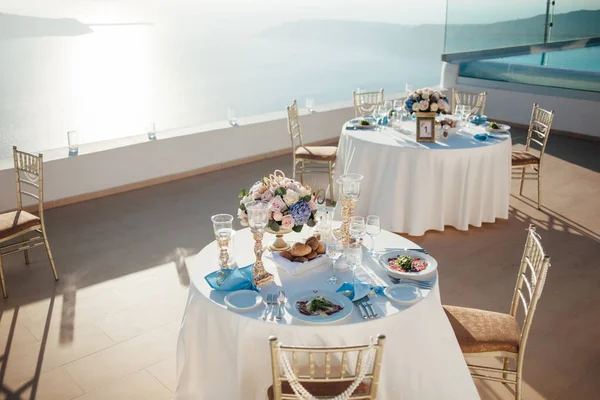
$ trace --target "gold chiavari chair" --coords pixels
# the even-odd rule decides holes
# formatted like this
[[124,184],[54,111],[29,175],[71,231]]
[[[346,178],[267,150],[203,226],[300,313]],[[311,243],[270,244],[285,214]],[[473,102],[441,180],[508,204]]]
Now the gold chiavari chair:
[[459,105],[467,105],[472,107],[472,113],[474,114],[478,113],[484,115],[485,113],[485,109],[487,96],[487,92],[478,93],[460,92],[454,89],[452,91],[451,106],[452,114],[456,113],[456,107]]
[[[306,400],[331,398],[344,393],[350,399],[376,400],[379,381],[384,344],[386,339],[384,335],[378,335],[376,341],[368,345],[337,347],[309,347],[281,345],[275,336],[269,339],[270,345],[273,380],[273,384],[267,391],[269,400],[295,400],[299,398]],[[298,357],[308,358],[308,365],[300,365]],[[354,371],[350,370],[350,360],[355,356]],[[301,367],[308,370],[302,372]],[[291,355],[291,362],[287,355]]]
[[[55,280],[59,280],[48,241],[44,221],[43,198],[43,158],[41,153],[37,156],[19,151],[13,146],[14,165],[17,197],[17,207],[16,211],[0,214],[0,244],[9,243],[0,247],[0,278],[4,298],[8,297],[7,293],[2,265],[2,256],[24,251],[25,261],[29,265],[29,257],[28,250],[40,246],[45,246]],[[38,202],[38,217],[23,210],[23,195],[32,198]],[[32,191],[25,190],[24,186]]]
[[296,174],[298,163],[302,183],[304,184],[304,173],[327,173],[329,177],[330,200],[334,203],[333,182],[333,176],[337,151],[337,146],[304,146],[302,133],[299,116],[297,103],[295,99],[292,105],[287,107],[288,121],[288,130],[291,138],[293,154],[293,179],[296,179]]
[[[515,385],[515,400],[521,400],[522,378],[524,355],[536,307],[542,293],[550,262],[550,257],[544,252],[540,237],[535,231],[535,227],[531,225],[528,230],[525,247],[520,266],[509,314],[499,313],[476,309],[451,306],[443,306],[446,312],[464,355],[468,357],[503,357],[503,364],[502,368],[491,367],[467,363],[473,377],[488,380]],[[520,303],[522,305],[524,320],[521,328],[517,318]],[[516,365],[515,369],[509,368],[510,360],[514,360]],[[493,373],[499,376],[478,373],[477,371]]]
[[[538,209],[541,209],[541,168],[547,142],[549,136],[554,115],[554,110],[548,111],[541,108],[538,104],[534,103],[527,138],[525,151],[513,151],[511,159],[512,173],[512,179],[518,179],[521,181],[519,194],[522,195],[524,183],[525,179],[537,180],[538,186]],[[532,154],[532,142],[540,146],[539,155]],[[534,171],[525,171],[529,167]]]
[[358,93],[355,91],[353,91],[353,95],[354,109],[355,118],[367,115],[373,114],[376,110],[377,106],[383,104],[384,100],[384,91],[382,88],[380,91],[374,92],[370,92]]

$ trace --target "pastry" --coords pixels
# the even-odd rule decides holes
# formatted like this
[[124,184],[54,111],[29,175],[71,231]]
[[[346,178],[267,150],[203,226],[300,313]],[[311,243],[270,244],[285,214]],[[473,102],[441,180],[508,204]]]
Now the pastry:
[[320,241],[319,246],[316,250],[317,253],[320,254],[324,254],[326,253],[326,249],[325,245],[321,242]]
[[292,261],[294,257],[291,253],[290,251],[286,250],[279,252],[280,256],[281,256],[286,259]]
[[320,242],[316,237],[312,236],[306,240],[306,245],[310,246],[313,251],[317,249],[319,246]]
[[311,253],[312,249],[310,246],[302,243],[296,243],[292,246],[291,253],[294,257],[303,257]]
[[303,263],[309,261],[308,258],[304,257],[296,257],[291,261],[295,262],[299,262]]
[[306,256],[306,257],[308,260],[312,260],[316,258],[318,255],[318,254],[314,249],[313,251]]

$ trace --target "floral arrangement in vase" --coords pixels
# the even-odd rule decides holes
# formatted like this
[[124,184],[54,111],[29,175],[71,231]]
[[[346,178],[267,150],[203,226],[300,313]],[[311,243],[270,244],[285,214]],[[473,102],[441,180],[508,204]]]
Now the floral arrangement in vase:
[[405,102],[405,108],[408,113],[419,112],[432,112],[445,114],[449,112],[450,108],[448,103],[448,99],[444,94],[439,91],[427,88],[419,89],[409,95]]
[[267,228],[274,233],[290,231],[300,232],[305,224],[312,227],[316,224],[315,218],[317,207],[317,203],[314,195],[309,187],[285,176],[283,172],[278,170],[268,177],[263,178],[257,182],[248,190],[243,189],[239,194],[240,204],[238,211],[238,217],[243,226],[248,226],[248,218],[245,205],[252,201],[261,200],[270,203],[271,207],[270,219]]

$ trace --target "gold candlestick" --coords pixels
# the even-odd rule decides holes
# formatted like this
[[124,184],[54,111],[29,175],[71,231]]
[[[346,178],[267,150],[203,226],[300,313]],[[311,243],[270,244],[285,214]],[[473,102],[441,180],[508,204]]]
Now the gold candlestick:
[[342,218],[341,233],[343,246],[346,247],[349,245],[350,241],[350,233],[349,233],[351,217],[354,215],[354,208],[356,204],[357,200],[341,199],[342,207],[342,212],[341,210]]
[[264,265],[262,261],[263,247],[262,241],[264,233],[264,230],[252,230],[253,235],[255,242],[254,250],[256,258],[253,269],[253,274],[254,284],[257,286],[270,282],[274,280],[274,276],[268,272],[264,269]]
[[217,238],[217,242],[220,249],[219,260],[220,268],[223,269],[231,269],[229,265],[229,255],[228,251],[230,239],[229,238],[225,239],[221,239]]

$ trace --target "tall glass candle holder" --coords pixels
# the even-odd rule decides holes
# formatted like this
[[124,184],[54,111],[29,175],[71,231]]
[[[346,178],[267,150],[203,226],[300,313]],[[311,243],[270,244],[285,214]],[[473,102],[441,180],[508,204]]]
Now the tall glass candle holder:
[[229,260],[230,260],[229,245],[233,234],[233,230],[232,226],[233,216],[228,214],[218,214],[211,217],[213,224],[214,233],[220,250],[219,255],[219,265],[221,269],[230,269]]
[[263,247],[262,241],[264,233],[269,221],[270,215],[270,206],[268,202],[260,201],[253,201],[246,204],[246,208],[248,216],[248,223],[253,235],[255,242],[254,251],[256,257],[253,270],[254,284],[257,286],[270,282],[274,279],[273,275],[269,273],[264,269],[264,265],[262,261]]
[[340,186],[340,192],[339,196],[341,200],[342,208],[341,214],[342,214],[341,236],[342,244],[346,247],[350,242],[350,235],[349,231],[351,218],[354,214],[354,208],[360,195],[360,181],[364,178],[361,174],[349,173],[341,175],[337,182]]

